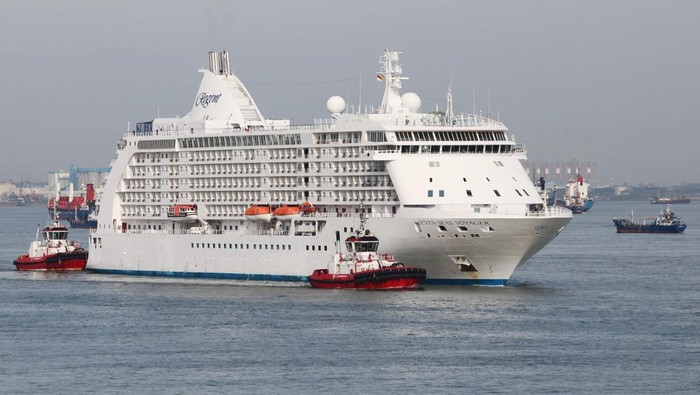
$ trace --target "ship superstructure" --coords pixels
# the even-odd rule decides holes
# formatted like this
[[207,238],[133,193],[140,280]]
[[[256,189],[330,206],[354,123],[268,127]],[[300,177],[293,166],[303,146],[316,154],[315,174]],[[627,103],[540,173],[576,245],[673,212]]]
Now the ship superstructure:
[[[446,112],[423,113],[419,95],[401,92],[403,76],[397,51],[384,51],[378,78],[386,83],[382,106],[370,113],[346,113],[345,101],[336,95],[326,102],[332,118],[309,125],[291,125],[290,121],[265,119],[247,89],[231,70],[228,52],[210,52],[210,67],[199,71],[204,74],[190,113],[180,118],[159,118],[139,124],[118,141],[116,156],[98,202],[98,228],[91,232],[88,269],[108,273],[271,280],[304,281],[314,268],[325,266],[335,253],[336,232],[348,237],[360,225],[360,204],[367,209],[367,227],[382,238],[384,247],[407,265],[427,269],[427,283],[504,285],[516,268],[560,233],[571,219],[571,211],[557,207],[547,207],[522,166],[527,151],[506,134],[508,129],[499,121],[473,114],[453,114],[450,94]],[[168,215],[176,205],[197,205],[195,220],[182,222]],[[312,204],[316,209],[278,218],[271,214],[276,207]],[[252,206],[259,215],[245,215]]]

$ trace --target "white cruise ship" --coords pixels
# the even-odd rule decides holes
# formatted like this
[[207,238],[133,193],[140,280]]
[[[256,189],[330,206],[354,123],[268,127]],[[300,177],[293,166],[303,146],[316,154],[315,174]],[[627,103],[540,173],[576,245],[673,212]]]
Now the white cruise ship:
[[350,235],[360,224],[360,208],[366,211],[366,227],[381,239],[380,250],[390,252],[405,264],[427,269],[426,284],[464,284],[505,285],[516,268],[557,236],[572,218],[570,210],[547,206],[520,163],[527,157],[523,146],[515,143],[504,123],[479,115],[453,113],[449,91],[446,112],[421,112],[421,99],[414,93],[400,94],[403,80],[398,51],[384,51],[377,77],[386,87],[380,108],[365,112],[348,113],[343,98],[332,96],[326,104],[331,118],[308,125],[292,125],[289,120],[266,120],[246,88],[230,69],[228,52],[212,52],[190,113],[181,118],[158,118],[141,124],[118,140],[116,155],[98,201],[98,228],[91,231],[88,270],[123,274],[284,281],[303,281],[317,268],[326,267],[336,250],[336,243]]

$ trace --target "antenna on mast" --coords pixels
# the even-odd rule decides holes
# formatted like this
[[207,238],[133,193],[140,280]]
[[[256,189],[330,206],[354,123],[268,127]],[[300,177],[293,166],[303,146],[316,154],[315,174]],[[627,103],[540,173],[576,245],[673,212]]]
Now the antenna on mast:
[[360,110],[359,112],[361,113],[361,108],[362,90],[362,73],[360,73],[359,84],[358,107]]
[[472,103],[472,114],[476,115],[476,111],[475,96],[475,88],[473,88]]
[[490,119],[492,118],[491,111],[491,91],[489,87],[488,91],[487,106],[487,115],[488,119]]
[[454,114],[453,113],[453,105],[451,89],[452,85],[452,80],[448,86],[447,101],[447,106],[445,116],[447,124],[451,124],[453,119]]
[[356,232],[359,238],[361,236],[365,233],[365,231],[366,213],[365,212],[364,203],[362,199],[360,202],[359,208],[360,220],[360,225]]
[[451,124],[454,116],[453,109],[452,95],[451,90],[453,81],[453,77],[452,68],[450,71],[450,82],[448,86],[447,101],[446,111],[445,115],[445,119],[448,125]]

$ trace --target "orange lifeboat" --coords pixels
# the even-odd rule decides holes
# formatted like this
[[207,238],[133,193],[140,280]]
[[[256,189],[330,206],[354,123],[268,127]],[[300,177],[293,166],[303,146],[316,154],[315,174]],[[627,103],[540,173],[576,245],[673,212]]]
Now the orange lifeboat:
[[310,202],[306,201],[303,202],[298,205],[300,206],[298,206],[301,212],[307,214],[313,213],[315,212],[315,208]]
[[288,220],[301,215],[301,210],[300,206],[295,206],[283,205],[276,208],[273,212],[274,217],[280,220]]
[[271,221],[272,217],[272,209],[270,205],[261,205],[253,204],[245,210],[245,217],[253,221],[262,221],[267,222]]

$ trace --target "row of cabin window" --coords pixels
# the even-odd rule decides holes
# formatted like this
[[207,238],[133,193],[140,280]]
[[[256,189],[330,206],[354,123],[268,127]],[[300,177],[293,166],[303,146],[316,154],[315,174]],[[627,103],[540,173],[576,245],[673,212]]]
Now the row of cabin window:
[[431,154],[444,153],[509,153],[513,150],[511,145],[453,145],[452,146],[446,145],[441,146],[437,145],[429,146],[405,145],[401,147],[401,153],[433,153]]
[[[445,191],[443,190],[438,190],[438,197],[444,197],[445,195]],[[430,197],[434,197],[434,191],[432,190],[428,190],[427,192],[427,196]],[[473,197],[473,194],[471,190],[466,190],[466,193],[468,197]],[[501,193],[497,190],[493,190],[495,194],[497,197],[501,197]],[[522,197],[523,195],[519,190],[515,189],[516,193],[520,196]],[[524,189],[522,191],[525,195],[530,196],[528,192]]]
[[[306,245],[306,250],[309,251],[309,250],[314,251],[322,251],[322,246]],[[328,247],[327,246],[323,246],[323,251],[328,251]],[[319,248],[316,248],[317,247]]]
[[289,134],[275,135],[272,134],[268,135],[248,135],[232,136],[210,137],[184,138],[179,139],[181,148],[198,148],[221,147],[276,145],[297,145],[301,144],[301,138],[299,134]]
[[[250,243],[243,244],[233,243],[191,243],[191,248],[211,248],[228,249],[250,249]],[[252,244],[252,249],[267,250],[292,250],[291,245],[284,245]]]
[[[245,248],[244,248],[244,244],[232,243],[191,243],[191,248],[206,248],[233,249],[251,249],[249,243],[245,244]],[[280,249],[280,245],[256,244],[252,244],[252,249],[267,250],[291,250],[291,245],[281,245]],[[323,246],[307,245],[306,248],[307,251],[328,251],[328,246]]]
[[132,229],[137,230],[135,229],[140,229],[147,230],[145,229],[152,230],[162,230],[162,225],[157,225],[157,227],[156,229],[156,225],[143,225],[143,229],[141,225],[133,225],[133,229],[131,224],[127,224],[127,229],[132,230]]
[[505,141],[506,139],[505,132],[501,131],[429,131],[407,132],[400,131],[395,134],[398,141]]

